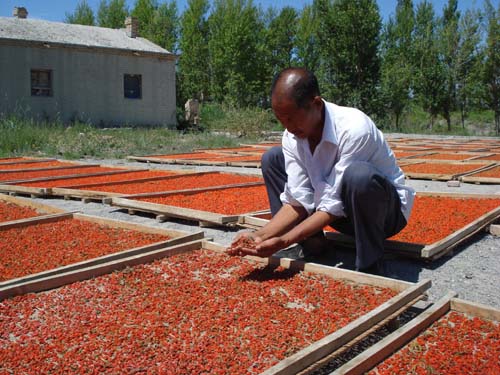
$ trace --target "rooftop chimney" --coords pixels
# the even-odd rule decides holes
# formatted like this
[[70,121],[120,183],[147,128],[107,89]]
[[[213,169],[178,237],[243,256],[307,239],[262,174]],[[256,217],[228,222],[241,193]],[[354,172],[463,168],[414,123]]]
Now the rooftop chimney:
[[127,17],[125,21],[125,25],[126,31],[127,36],[131,38],[136,38],[138,35],[138,31],[139,26],[138,19],[135,17]]
[[26,19],[28,14],[27,9],[23,7],[14,7],[13,14],[13,16],[18,18],[21,19]]

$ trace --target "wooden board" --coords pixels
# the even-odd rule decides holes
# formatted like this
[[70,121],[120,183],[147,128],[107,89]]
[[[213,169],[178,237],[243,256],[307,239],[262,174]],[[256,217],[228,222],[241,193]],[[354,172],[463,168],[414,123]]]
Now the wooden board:
[[[386,302],[342,328],[324,337],[278,363],[265,371],[260,375],[281,375],[294,374],[332,352],[346,343],[351,341],[362,334],[367,330],[410,303],[424,294],[431,284],[430,280],[423,280],[418,283],[411,283],[324,266],[285,259],[270,258],[266,259],[246,257],[247,260],[263,265],[270,263],[285,267],[313,273],[319,273],[332,278],[343,280],[350,283],[363,284],[381,287],[386,287],[395,290],[398,294]],[[50,275],[42,279],[30,280],[10,288],[0,288],[0,301],[15,292],[22,293],[37,292],[58,287],[70,283],[109,273],[118,270],[174,255],[191,251],[202,248],[208,250],[219,252],[224,251],[223,246],[206,241],[198,240],[179,245],[150,251],[124,258],[118,259],[55,275]]]
[[21,165],[25,164],[29,164],[45,162],[57,160],[54,158],[30,158],[28,159],[23,159],[25,160],[20,159],[17,161],[13,160],[5,162],[0,159],[0,168],[1,170],[2,166],[8,165],[21,164]]
[[[497,208],[483,215],[467,225],[438,241],[428,245],[392,240],[384,240],[384,247],[387,252],[417,258],[422,258],[430,260],[435,260],[449,252],[456,246],[468,238],[497,220],[500,216],[500,207]],[[267,224],[269,220],[249,215],[241,215],[238,220],[238,225],[253,229],[257,229],[262,227]],[[325,232],[325,237],[341,245],[351,247],[355,246],[354,237],[337,232]],[[454,198],[495,198],[490,195],[446,193],[419,192],[418,196],[438,196]]]
[[26,290],[23,285],[32,283],[42,279],[54,277],[69,272],[77,272],[82,269],[133,256],[136,256],[147,252],[204,238],[204,233],[201,231],[190,233],[184,231],[153,227],[133,223],[77,213],[70,212],[60,214],[48,215],[32,218],[1,223],[0,226],[0,231],[17,227],[24,227],[38,224],[63,220],[70,218],[89,222],[114,228],[126,229],[144,233],[157,234],[168,236],[170,239],[102,256],[71,264],[42,272],[0,282],[0,301],[5,298],[24,293],[22,291]]
[[495,164],[482,161],[463,162],[449,161],[441,161],[425,160],[411,159],[412,162],[411,165],[416,164],[434,164],[467,165],[474,165],[474,168],[468,171],[461,173],[456,173],[454,174],[450,173],[446,174],[413,172],[403,171],[406,178],[421,179],[435,180],[442,181],[447,181],[457,179],[461,176],[472,173],[476,173],[485,169]]
[[[496,220],[500,217],[500,207],[497,208],[481,216],[467,225],[454,232],[438,241],[428,245],[390,240],[385,240],[384,245],[385,249],[391,252],[395,252],[402,255],[406,255],[430,260],[434,260],[439,258],[446,254],[459,244],[484,228]],[[422,192],[417,194],[421,196],[439,196],[457,198],[493,198],[489,195],[467,194],[441,193]],[[333,240],[348,246],[354,246],[354,239],[350,236],[335,232],[326,232],[325,236],[329,239]]]
[[[78,189],[78,185],[71,187],[72,186],[64,187],[57,187],[51,188],[49,194],[53,196],[62,196],[66,198],[76,198],[86,200],[91,200],[102,201],[108,204],[109,198],[116,197],[131,197],[135,195],[112,192],[108,192],[88,189],[89,190]],[[108,182],[83,185],[88,188],[95,187],[104,187],[116,184],[135,184],[144,182],[168,180],[185,176],[202,176],[215,173],[224,173],[222,172],[212,172],[208,171],[204,172],[191,172],[179,173],[174,175],[159,177],[155,177],[118,182]],[[152,194],[157,194],[162,195],[168,192],[163,190],[163,192],[153,193],[139,193],[148,195]],[[238,175],[256,177],[261,177],[260,175],[256,175],[232,173]]]
[[386,337],[339,368],[331,374],[340,375],[354,375],[363,374],[369,371],[415,338],[432,324],[450,311],[455,311],[464,313],[470,316],[491,320],[500,323],[500,310],[487,306],[455,298],[456,293],[450,292],[428,309],[411,321]]
[[155,193],[137,194],[111,198],[110,205],[134,211],[152,213],[158,215],[196,221],[203,223],[210,223],[220,225],[225,225],[236,224],[240,215],[227,215],[193,209],[141,201],[135,200],[137,198],[162,197],[179,194],[193,194],[211,191],[222,190],[231,188],[256,186],[263,185],[263,182],[248,183],[227,185],[195,189],[181,190]]
[[[487,184],[500,184],[500,177],[487,177],[475,176],[478,172],[479,171],[475,171],[461,176],[459,179],[460,181],[465,182],[480,184],[482,183]],[[500,163],[496,164],[491,165],[487,168],[482,169],[480,172],[482,172],[498,167]]]
[[225,162],[207,162],[202,160],[180,159],[169,159],[161,158],[153,156],[145,156],[141,157],[135,156],[127,156],[127,159],[142,162],[154,163],[163,164],[170,164],[193,165],[206,165],[221,166],[225,166],[228,164]]
[[5,202],[14,204],[20,206],[34,209],[39,212],[45,214],[54,214],[66,212],[65,210],[55,207],[37,202],[36,202],[31,199],[16,197],[11,196],[0,193],[0,200]]

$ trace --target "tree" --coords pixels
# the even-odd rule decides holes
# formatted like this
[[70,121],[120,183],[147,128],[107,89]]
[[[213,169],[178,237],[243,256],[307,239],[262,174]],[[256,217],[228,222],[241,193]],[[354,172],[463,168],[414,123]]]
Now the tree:
[[296,60],[298,65],[305,67],[312,71],[317,71],[319,67],[319,58],[320,50],[317,33],[317,15],[315,14],[314,7],[310,5],[305,5],[300,14],[298,19],[295,44],[296,46]]
[[125,20],[129,13],[128,8],[124,0],[101,0],[98,11],[97,16],[98,26],[103,27],[118,29],[123,28]]
[[178,86],[180,91],[182,103],[189,98],[195,97],[202,100],[209,94],[210,75],[207,66],[209,60],[208,47],[208,22],[206,17],[209,7],[208,0],[189,0],[187,8],[181,17],[179,46],[181,51],[178,68],[179,72],[179,82]]
[[139,35],[146,38],[148,37],[150,29],[150,25],[154,16],[155,9],[157,9],[158,5],[156,0],[137,0],[131,14],[134,17],[136,17],[139,24],[138,29]]
[[381,43],[381,54],[383,60],[381,70],[381,81],[382,89],[381,95],[384,106],[394,119],[396,129],[401,130],[400,120],[403,113],[410,103],[410,94],[412,85],[413,69],[412,63],[413,59],[413,41],[414,15],[413,2],[410,0],[399,0],[396,9],[395,19],[391,17],[385,25]]
[[215,0],[213,10],[209,18],[209,44],[211,83],[211,93],[214,99],[220,102],[225,101],[229,104],[238,107],[260,104],[263,90],[262,73],[263,62],[262,57],[261,42],[263,34],[263,23],[259,15],[258,9],[254,6],[251,0]]
[[458,0],[449,0],[443,11],[443,15],[440,26],[439,45],[441,56],[444,79],[445,80],[440,102],[441,112],[447,123],[447,129],[451,132],[451,111],[455,108],[456,98],[457,74],[457,64],[458,52],[460,41],[459,27],[460,13],[457,9],[458,7]]
[[498,9],[495,9],[489,0],[487,0],[486,3],[485,8],[487,27],[487,45],[485,53],[484,70],[484,82],[487,88],[486,93],[486,101],[490,109],[493,110],[495,119],[495,131],[497,135],[500,135],[500,4]]
[[380,76],[380,59],[378,53],[380,40],[381,20],[376,0],[335,0],[331,6],[327,0],[316,1],[319,12],[319,29],[318,33],[321,47],[320,77],[326,94],[339,104],[357,107],[370,114],[377,114],[380,108],[377,101]]
[[479,48],[481,39],[480,29],[481,15],[477,10],[467,10],[461,19],[459,25],[459,34],[460,36],[457,54],[456,69],[456,95],[457,105],[460,111],[462,128],[465,128],[465,120],[472,101],[481,96],[480,92],[482,89],[481,68],[482,52]]
[[272,18],[267,29],[266,36],[266,41],[265,48],[268,52],[268,63],[271,69],[271,75],[274,75],[283,69],[290,66],[292,63],[294,52],[296,29],[297,13],[294,8],[288,7],[284,7],[277,17]]
[[444,68],[440,59],[438,46],[436,36],[436,18],[432,4],[425,0],[417,6],[415,29],[414,35],[415,47],[415,70],[414,91],[422,107],[430,115],[429,129],[433,129],[434,120],[441,110],[441,104],[445,82]]
[[154,10],[152,19],[145,37],[164,48],[172,52],[175,52],[177,48],[177,41],[179,22],[179,18],[177,14],[177,6],[175,0],[173,0],[169,3],[162,3]]
[[86,0],[80,0],[75,9],[74,13],[66,13],[65,18],[65,23],[76,24],[95,26],[95,21],[94,14],[92,9],[89,5]]

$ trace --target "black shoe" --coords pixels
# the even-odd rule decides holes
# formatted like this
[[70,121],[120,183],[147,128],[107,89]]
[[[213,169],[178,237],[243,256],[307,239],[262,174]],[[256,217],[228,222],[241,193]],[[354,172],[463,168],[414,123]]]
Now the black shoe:
[[356,271],[369,274],[380,276],[385,276],[383,260],[379,260],[369,266],[364,268],[356,268]]

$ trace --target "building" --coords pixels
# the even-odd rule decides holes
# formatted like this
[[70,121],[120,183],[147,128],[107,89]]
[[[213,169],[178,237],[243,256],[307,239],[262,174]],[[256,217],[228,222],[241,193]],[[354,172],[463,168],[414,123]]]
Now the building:
[[176,121],[175,55],[153,43],[137,35],[138,24],[134,18],[128,18],[124,29],[112,29],[45,21],[27,18],[27,11],[23,8],[14,8],[14,17],[0,17],[0,114],[23,113],[40,120],[71,122],[76,120],[104,126],[151,125],[174,125]]

